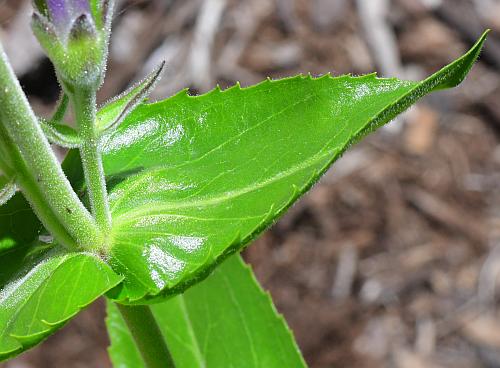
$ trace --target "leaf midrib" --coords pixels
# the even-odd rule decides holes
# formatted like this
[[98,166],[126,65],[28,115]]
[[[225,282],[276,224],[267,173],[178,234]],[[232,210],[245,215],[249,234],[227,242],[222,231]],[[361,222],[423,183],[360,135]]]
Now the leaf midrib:
[[297,165],[290,169],[280,172],[276,175],[266,180],[229,192],[225,192],[220,195],[209,198],[206,197],[194,200],[179,202],[175,203],[171,202],[164,205],[158,205],[152,209],[152,203],[148,203],[137,207],[131,211],[125,212],[115,218],[115,224],[126,224],[144,216],[150,216],[159,215],[168,210],[174,210],[195,207],[203,207],[212,205],[247,194],[288,177],[317,164],[317,163],[326,158],[331,156],[332,152],[340,147],[335,147],[329,152],[319,155],[313,156],[312,159],[304,161],[303,164]]
[[[190,165],[200,161],[229,144],[237,140],[252,131],[258,128],[275,117],[280,115],[288,110],[306,102],[317,95],[315,94],[310,94],[291,104],[263,119],[257,123],[237,133],[215,147],[212,148],[199,157],[197,158],[181,164],[169,167],[167,169],[176,169]],[[121,197],[112,204],[111,211],[112,211],[121,204],[126,197]],[[125,168],[133,164],[137,158],[141,154],[146,150],[149,145],[146,145],[137,156],[129,161]],[[136,180],[136,181],[130,190],[132,190],[138,186],[141,182],[141,180],[147,179],[147,175],[144,177]]]
[[[269,184],[273,183],[314,165],[326,157],[330,158],[333,154],[333,161],[337,157],[337,153],[342,151],[349,144],[341,144],[324,151],[333,140],[344,131],[348,124],[346,123],[342,129],[332,138],[328,141],[318,153],[303,163],[287,170],[280,172],[276,175],[259,183],[230,192],[220,193],[223,194],[212,198],[204,198],[174,203],[170,203],[151,209],[151,202],[137,207],[133,210],[117,215],[115,223],[124,224],[132,222],[136,219],[146,215],[157,215],[167,210],[206,206],[220,203],[228,199],[234,198],[262,188]],[[352,136],[356,137],[366,130],[369,125],[381,117],[382,114],[391,106],[393,106],[403,99],[408,96],[424,82],[415,84],[395,101],[384,106],[360,127]],[[170,170],[177,167],[160,168],[149,170],[140,178],[132,185],[124,190],[120,197],[112,204],[112,211],[127,198],[127,195],[137,187],[137,183],[147,179],[152,172],[164,170]],[[267,118],[257,124],[239,133],[238,136],[242,136],[252,129],[253,129],[269,119]],[[304,102],[307,99],[303,99],[293,105],[290,105],[273,115],[274,117],[298,103]],[[201,157],[205,157],[219,147],[219,146]],[[308,95],[309,99],[315,95]]]

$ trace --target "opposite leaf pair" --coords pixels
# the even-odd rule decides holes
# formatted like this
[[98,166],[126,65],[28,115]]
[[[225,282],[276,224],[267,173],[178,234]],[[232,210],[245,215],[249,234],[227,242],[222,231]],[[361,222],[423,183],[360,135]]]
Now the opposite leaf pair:
[[[96,123],[100,137],[111,134],[135,108],[145,100],[154,88],[156,84],[160,79],[166,63],[162,63],[159,67],[152,72],[149,76],[119,96],[116,97],[101,108],[96,115]],[[63,94],[59,107],[54,116],[51,120],[40,119],[41,126],[45,134],[50,142],[65,148],[78,148],[82,145],[83,140],[75,129],[71,128],[68,124],[64,124],[63,118],[69,101],[67,96]]]

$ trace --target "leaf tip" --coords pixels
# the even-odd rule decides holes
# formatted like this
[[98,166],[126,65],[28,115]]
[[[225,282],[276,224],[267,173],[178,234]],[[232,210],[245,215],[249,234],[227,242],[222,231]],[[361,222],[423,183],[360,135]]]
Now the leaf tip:
[[426,81],[435,80],[435,85],[433,89],[434,91],[458,86],[466,77],[472,67],[479,57],[490,30],[487,28],[471,48],[462,56],[455,61],[428,78]]

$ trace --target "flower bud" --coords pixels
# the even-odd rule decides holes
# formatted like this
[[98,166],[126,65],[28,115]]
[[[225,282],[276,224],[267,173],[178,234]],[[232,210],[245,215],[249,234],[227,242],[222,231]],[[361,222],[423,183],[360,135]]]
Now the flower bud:
[[34,13],[32,19],[32,30],[54,65],[59,78],[66,90],[70,93],[76,88],[84,87],[98,89],[104,77],[105,66],[107,58],[113,4],[114,0],[34,0]]

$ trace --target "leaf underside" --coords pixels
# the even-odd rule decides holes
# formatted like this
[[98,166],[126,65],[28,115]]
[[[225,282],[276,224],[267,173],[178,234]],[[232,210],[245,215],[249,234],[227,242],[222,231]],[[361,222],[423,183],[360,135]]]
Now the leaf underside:
[[[378,79],[373,75],[362,77],[314,78],[301,76],[278,81],[267,81],[254,87],[242,89],[237,86],[225,91],[215,90],[203,96],[191,97],[183,92],[160,103],[140,105],[101,143],[110,196],[114,226],[110,234],[111,248],[105,260],[87,253],[68,253],[54,245],[22,196],[17,194],[0,208],[0,360],[10,357],[37,343],[61,326],[82,308],[104,293],[116,301],[129,304],[161,301],[162,297],[178,294],[205,277],[228,256],[238,251],[270,225],[302,194],[309,189],[337,158],[352,144],[368,133],[387,122],[428,92],[455,86],[463,79],[476,59],[485,38],[484,34],[476,45],[464,56],[423,82],[409,82],[392,79]],[[75,188],[82,194],[81,171],[74,160],[79,158],[73,151],[64,167]]]
[[[239,256],[235,255],[224,262],[207,279],[191,288],[184,293],[162,303],[153,305],[152,311],[163,332],[177,368],[208,368],[231,367],[247,368],[276,367],[298,368],[306,367],[291,333],[283,319],[276,311],[269,296],[260,287],[256,281],[251,270],[245,265]],[[108,314],[107,325],[111,340],[110,354],[114,367],[131,368],[144,368],[142,361],[131,335],[117,309],[112,303],[108,303]]]

